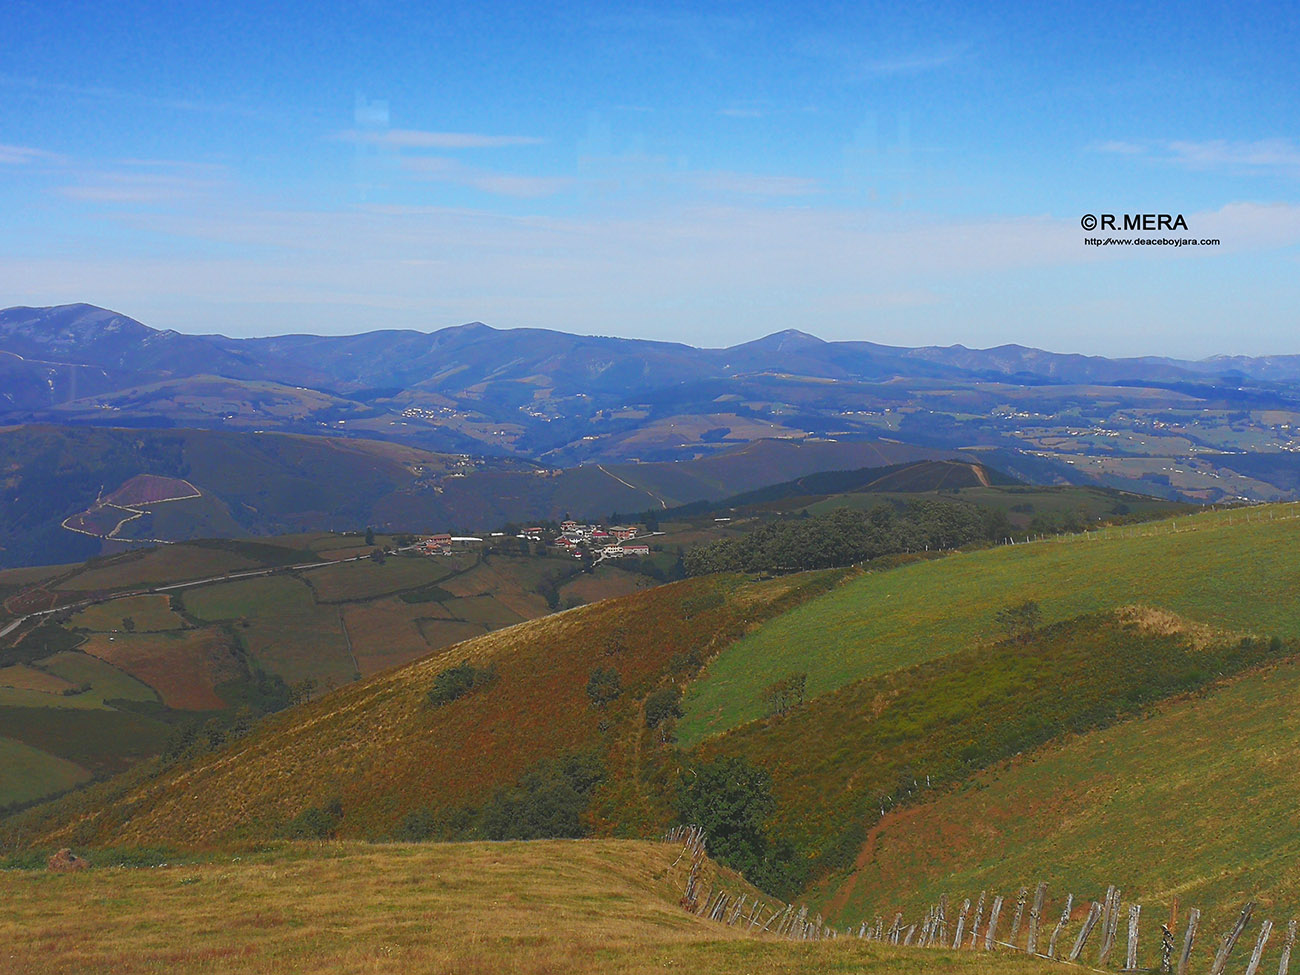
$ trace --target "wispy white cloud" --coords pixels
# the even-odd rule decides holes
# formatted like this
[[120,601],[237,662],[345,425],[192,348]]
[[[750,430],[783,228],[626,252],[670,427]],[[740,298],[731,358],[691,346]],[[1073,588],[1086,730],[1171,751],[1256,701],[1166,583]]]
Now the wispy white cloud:
[[0,74],[0,87],[25,90],[41,93],[68,95],[91,100],[124,102],[178,111],[234,115],[252,118],[266,118],[267,114],[262,108],[225,102],[215,102],[154,93],[139,92],[107,86],[88,86],[28,77],[18,77]]
[[503,173],[466,165],[458,160],[442,157],[417,157],[402,159],[402,169],[414,177],[427,180],[451,183],[499,195],[524,198],[532,198],[553,195],[573,185],[573,181],[568,179]]
[[120,204],[143,204],[176,203],[195,200],[231,183],[228,171],[221,165],[173,160],[145,159],[119,160],[114,166],[78,170],[75,174],[75,182],[56,188],[54,193],[67,199],[93,203]]
[[1176,141],[1168,143],[1168,149],[1175,161],[1199,168],[1241,167],[1248,168],[1274,168],[1300,170],[1300,146],[1288,139],[1277,138],[1245,142],[1241,141],[1214,140],[1201,142],[1187,141]]
[[1300,173],[1300,145],[1290,139],[1273,138],[1251,141],[1209,140],[1202,141],[1180,140],[1145,143],[1116,140],[1101,142],[1093,148],[1100,152],[1146,157],[1159,161],[1199,170],[1223,170],[1260,172],[1279,171]]
[[0,144],[0,165],[13,165],[17,166],[44,163],[51,164],[62,164],[67,161],[65,156],[39,148],[25,146]]
[[371,130],[346,130],[335,135],[338,140],[359,144],[374,145],[397,150],[404,149],[468,149],[539,145],[545,142],[543,138],[515,135],[495,135],[461,132],[440,132],[404,129]]
[[730,107],[717,110],[717,114],[722,116],[736,118],[759,118],[763,117],[763,113],[759,109],[751,108]]

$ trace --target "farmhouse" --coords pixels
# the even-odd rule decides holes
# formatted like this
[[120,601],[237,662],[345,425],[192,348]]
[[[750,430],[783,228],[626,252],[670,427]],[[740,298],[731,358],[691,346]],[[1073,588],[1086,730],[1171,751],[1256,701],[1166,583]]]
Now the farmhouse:
[[452,546],[452,536],[448,533],[438,533],[426,537],[420,544],[420,549],[424,554],[433,555],[450,554]]

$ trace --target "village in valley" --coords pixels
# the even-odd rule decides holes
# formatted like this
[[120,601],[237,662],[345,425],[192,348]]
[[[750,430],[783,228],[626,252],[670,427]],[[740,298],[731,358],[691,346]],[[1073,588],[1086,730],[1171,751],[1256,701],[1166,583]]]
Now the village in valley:
[[[513,533],[513,537],[568,552],[575,558],[589,556],[596,562],[612,559],[648,556],[651,552],[650,544],[636,540],[650,535],[644,525],[619,525],[585,524],[568,518],[557,526],[530,526]],[[419,551],[430,556],[451,555],[457,545],[471,545],[507,536],[508,532],[494,532],[486,539],[479,536],[459,536],[444,532],[425,536],[418,544]]]

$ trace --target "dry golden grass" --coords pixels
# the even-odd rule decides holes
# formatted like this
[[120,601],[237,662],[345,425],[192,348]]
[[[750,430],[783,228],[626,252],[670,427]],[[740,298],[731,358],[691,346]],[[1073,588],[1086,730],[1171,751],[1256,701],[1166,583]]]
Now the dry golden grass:
[[293,847],[232,862],[150,869],[99,868],[77,875],[13,871],[4,877],[5,897],[0,902],[0,967],[11,973],[281,973],[598,973],[612,975],[663,971],[804,973],[849,972],[994,975],[1054,971],[1059,967],[1001,955],[882,947],[852,940],[800,944],[757,936],[688,915],[676,903],[686,867],[676,846],[632,840],[526,843],[368,846],[339,844]]
[[1116,614],[1121,622],[1133,625],[1141,631],[1161,636],[1184,635],[1195,649],[1202,650],[1215,643],[1240,634],[1235,634],[1192,621],[1170,611],[1148,606],[1133,605],[1120,608]]

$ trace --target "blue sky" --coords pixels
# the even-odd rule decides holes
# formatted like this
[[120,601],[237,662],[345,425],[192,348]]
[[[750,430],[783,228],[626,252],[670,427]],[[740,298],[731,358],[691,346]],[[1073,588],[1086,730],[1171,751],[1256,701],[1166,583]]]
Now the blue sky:
[[[800,4],[382,4],[9,2],[0,14],[0,305],[92,301],[161,327],[239,335],[437,327],[472,320],[724,346],[792,326],[832,339],[986,346],[1009,342],[1101,354],[1300,353],[1300,69],[1300,14],[1294,4]],[[1083,213],[1184,213],[1191,236],[1221,239],[1217,249],[1085,247]]]

